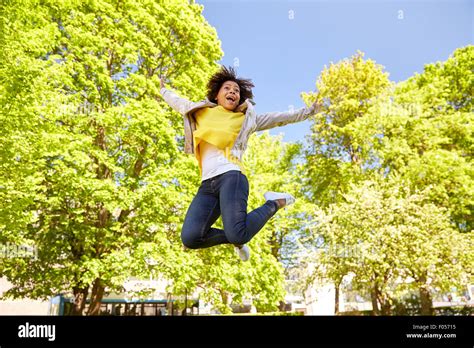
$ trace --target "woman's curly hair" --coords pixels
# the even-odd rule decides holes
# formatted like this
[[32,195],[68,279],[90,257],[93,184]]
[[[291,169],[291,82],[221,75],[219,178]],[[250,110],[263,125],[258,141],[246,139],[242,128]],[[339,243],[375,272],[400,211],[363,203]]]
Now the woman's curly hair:
[[247,99],[252,99],[253,97],[252,87],[254,87],[254,85],[250,79],[237,78],[235,71],[232,67],[221,66],[221,70],[214,74],[209,81],[207,86],[208,90],[207,97],[209,101],[215,101],[217,97],[219,91],[224,82],[228,81],[232,81],[238,84],[240,89],[240,95],[239,106]]

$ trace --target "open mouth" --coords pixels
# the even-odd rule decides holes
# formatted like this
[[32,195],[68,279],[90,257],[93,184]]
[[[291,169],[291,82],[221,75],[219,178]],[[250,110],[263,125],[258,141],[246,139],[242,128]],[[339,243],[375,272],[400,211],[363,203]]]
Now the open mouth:
[[231,103],[235,102],[236,98],[231,96],[227,96],[226,99],[231,102],[233,102]]

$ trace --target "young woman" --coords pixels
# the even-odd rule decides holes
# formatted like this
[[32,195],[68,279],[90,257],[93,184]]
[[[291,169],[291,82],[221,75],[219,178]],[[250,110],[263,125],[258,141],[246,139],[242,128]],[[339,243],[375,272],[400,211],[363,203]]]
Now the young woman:
[[[240,162],[245,151],[250,135],[255,132],[305,120],[320,109],[319,104],[314,103],[311,107],[289,112],[275,112],[256,115],[251,99],[253,97],[251,80],[237,77],[233,68],[222,67],[220,71],[213,75],[208,83],[208,94],[205,100],[198,102],[192,102],[182,98],[165,88],[161,79],[161,93],[164,100],[175,110],[184,116],[185,152],[196,155],[202,178],[202,182],[187,212],[183,226],[181,236],[184,246],[191,249],[205,248],[228,243],[233,244],[242,261],[249,260],[250,252],[247,243],[258,233],[269,219],[280,209],[294,202],[294,197],[287,193],[268,192],[264,194],[267,203],[247,214],[247,201],[249,193],[249,185],[246,177],[243,173]],[[221,214],[224,230],[211,227]]]

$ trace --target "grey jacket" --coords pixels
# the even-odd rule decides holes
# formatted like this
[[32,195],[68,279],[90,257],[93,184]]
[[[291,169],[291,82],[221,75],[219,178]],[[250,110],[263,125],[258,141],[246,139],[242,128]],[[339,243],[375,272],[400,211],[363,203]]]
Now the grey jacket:
[[[284,112],[273,112],[257,115],[251,101],[248,99],[236,109],[236,112],[241,112],[245,113],[245,118],[240,131],[231,150],[231,154],[235,157],[241,160],[244,153],[247,147],[248,140],[251,134],[255,132],[281,126],[292,123],[300,122],[305,120],[315,112],[315,106],[301,108],[297,110]],[[162,87],[161,94],[166,103],[178,112],[184,116],[185,148],[184,146],[185,153],[194,154],[193,137],[193,131],[196,130],[196,123],[193,113],[200,108],[217,106],[217,104],[212,102],[207,99],[197,102],[193,102],[180,97],[170,90]]]

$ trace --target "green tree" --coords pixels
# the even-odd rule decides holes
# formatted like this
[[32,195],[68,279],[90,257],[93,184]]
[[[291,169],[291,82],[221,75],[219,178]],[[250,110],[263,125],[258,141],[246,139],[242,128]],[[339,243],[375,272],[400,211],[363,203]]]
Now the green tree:
[[[388,314],[403,289],[417,289],[420,295],[423,314],[431,314],[431,298],[434,293],[454,287],[461,288],[467,284],[472,274],[460,268],[472,269],[473,259],[462,255],[461,248],[472,248],[472,232],[465,235],[457,233],[472,231],[472,200],[474,190],[472,160],[472,133],[473,47],[469,46],[457,50],[446,62],[427,65],[423,73],[392,87],[379,67],[363,61],[360,54],[345,61],[326,69],[318,81],[319,94],[328,109],[316,118],[307,153],[307,186],[317,207],[312,210],[316,235],[309,239],[313,249],[321,243],[319,236],[325,237],[324,249],[332,252],[322,254],[319,250],[307,252],[306,264],[314,268],[310,273],[313,277],[330,279],[336,286],[336,293],[345,276],[354,275],[353,282],[362,290],[370,290],[374,312]],[[353,251],[360,247],[366,259],[354,258]],[[365,75],[356,73],[358,64],[367,67]],[[394,239],[392,233],[398,234],[397,244],[386,242]],[[374,187],[364,186],[363,182],[377,182]],[[347,257],[336,257],[339,252],[353,256]],[[399,203],[389,199],[390,194],[398,199]]]
[[[341,201],[344,193],[348,192],[350,185],[364,179],[368,172],[376,170],[378,162],[378,158],[371,141],[370,128],[364,127],[369,111],[378,100],[390,92],[391,84],[388,79],[388,74],[383,71],[383,67],[377,64],[372,59],[364,60],[364,54],[360,51],[350,58],[324,68],[316,84],[317,92],[303,94],[303,98],[308,102],[318,99],[324,104],[323,112],[317,114],[313,120],[312,133],[309,139],[309,145],[305,153],[305,165],[301,171],[306,195],[314,204],[325,208],[330,204]],[[336,269],[333,279],[336,285],[336,298],[339,299],[339,287],[346,272]],[[336,312],[340,309],[336,300]]]
[[298,170],[301,166],[301,143],[286,143],[282,141],[282,136],[272,136],[267,132],[263,132],[259,135],[252,137],[249,143],[250,148],[246,157],[245,165],[249,168],[248,177],[256,195],[251,195],[250,202],[257,206],[264,203],[263,193],[267,191],[289,192],[296,197],[296,202],[277,213],[267,224],[268,229],[272,231],[268,241],[271,246],[271,254],[287,268],[293,266],[296,246],[294,233],[298,231],[306,222],[306,212],[310,206],[303,194],[303,189]]
[[306,152],[306,187],[311,196],[312,201],[324,206],[339,200],[341,194],[347,191],[351,183],[363,178],[364,172],[374,167],[377,163],[377,159],[368,141],[370,134],[364,131],[359,125],[364,122],[367,114],[372,105],[382,96],[389,92],[390,83],[388,79],[388,74],[382,71],[383,67],[370,60],[364,60],[363,52],[359,52],[350,58],[324,68],[316,84],[317,93],[311,93],[303,94],[303,98],[309,102],[318,99],[324,104],[323,112],[317,114],[313,120],[312,133],[309,139],[309,146]]
[[462,234],[452,228],[446,210],[431,203],[426,192],[411,192],[404,182],[373,180],[353,186],[351,191],[344,195],[344,201],[315,212],[316,219],[312,228],[313,234],[310,240],[313,245],[318,245],[317,253],[308,254],[308,264],[317,260],[321,266],[312,270],[311,279],[330,280],[338,287],[345,276],[353,275],[351,282],[353,288],[361,291],[370,290],[374,314],[391,315],[395,302],[402,302],[401,295],[407,291],[418,291],[421,302],[421,313],[427,315],[432,314],[432,298],[434,293],[450,291],[452,287],[464,290],[472,276],[473,262],[471,251],[473,246],[471,234]]
[[182,155],[182,120],[159,100],[159,75],[165,74],[171,84],[196,100],[203,97],[204,85],[222,54],[215,30],[208,25],[201,14],[202,6],[182,1],[159,3],[152,1],[114,1],[64,2],[10,1],[2,5],[2,43],[0,79],[1,83],[1,198],[3,202],[0,213],[1,242],[35,245],[39,251],[37,259],[7,259],[0,266],[0,272],[15,284],[9,295],[19,297],[45,298],[60,292],[72,292],[75,297],[75,314],[83,314],[86,297],[92,298],[87,314],[98,314],[100,301],[106,289],[120,292],[124,280],[131,276],[147,276],[151,270],[143,259],[147,256],[154,257],[164,276],[174,279],[177,288],[193,274],[193,261],[183,255],[179,235],[179,227],[191,197],[189,189],[199,183],[193,160]]
[[264,204],[263,193],[267,191],[288,192],[294,195],[296,199],[296,203],[279,211],[266,225],[263,232],[259,233],[257,240],[264,242],[270,249],[271,254],[283,267],[286,280],[285,288],[290,291],[296,291],[291,284],[292,271],[299,266],[298,256],[299,248],[299,240],[304,231],[303,227],[307,224],[312,205],[304,193],[303,183],[300,175],[302,166],[301,149],[301,144],[283,142],[281,136],[270,136],[267,131],[250,139],[249,150],[245,162],[249,169],[248,177],[252,187],[249,202],[255,207]]
[[474,46],[470,45],[456,50],[448,60],[425,66],[424,72],[398,84],[395,90],[393,101],[387,102],[372,114],[378,119],[380,140],[377,152],[381,155],[381,165],[386,172],[396,172],[404,176],[414,189],[430,187],[430,198],[435,204],[449,209],[452,221],[460,231],[468,232],[474,229],[473,211],[474,207],[474,169],[472,161],[474,145],[474,117],[472,96],[474,92]]

